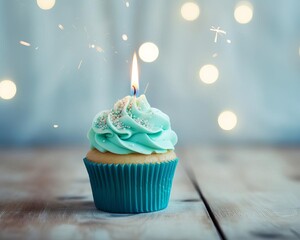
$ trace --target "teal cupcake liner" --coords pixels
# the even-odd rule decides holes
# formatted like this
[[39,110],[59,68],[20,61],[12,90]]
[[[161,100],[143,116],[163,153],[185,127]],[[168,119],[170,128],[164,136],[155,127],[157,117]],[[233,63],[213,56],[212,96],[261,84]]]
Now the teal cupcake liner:
[[83,159],[89,175],[95,205],[97,209],[108,212],[121,213],[139,213],[157,211],[166,208],[168,204],[172,185],[173,178],[178,161],[177,158],[168,162],[140,164],[109,164],[95,163],[85,158]]

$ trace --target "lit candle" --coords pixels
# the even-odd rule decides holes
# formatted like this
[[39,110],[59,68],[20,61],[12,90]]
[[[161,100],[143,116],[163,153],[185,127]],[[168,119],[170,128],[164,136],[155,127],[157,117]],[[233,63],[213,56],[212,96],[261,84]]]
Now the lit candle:
[[135,52],[134,54],[132,63],[131,80],[131,94],[132,96],[136,96],[138,95],[139,87],[138,70],[137,57]]

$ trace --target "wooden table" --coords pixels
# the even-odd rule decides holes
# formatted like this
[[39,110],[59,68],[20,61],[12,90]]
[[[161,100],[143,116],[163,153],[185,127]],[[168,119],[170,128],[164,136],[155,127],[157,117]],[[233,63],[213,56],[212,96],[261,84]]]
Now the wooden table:
[[93,202],[88,176],[82,160],[87,149],[79,148],[57,149],[0,149],[0,239],[300,239],[300,148],[279,148],[263,147],[236,148],[230,147],[206,148],[193,147],[189,149],[178,149],[177,153],[181,160],[176,172],[170,202],[167,209],[159,212],[143,214],[114,214],[102,212],[95,209]]

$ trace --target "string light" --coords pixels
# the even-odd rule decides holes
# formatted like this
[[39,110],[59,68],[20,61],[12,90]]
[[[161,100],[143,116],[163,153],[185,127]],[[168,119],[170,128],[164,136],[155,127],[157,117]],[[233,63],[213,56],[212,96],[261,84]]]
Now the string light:
[[218,123],[221,129],[228,131],[234,129],[237,124],[237,118],[236,114],[231,111],[224,111],[222,112],[221,112],[218,118]]
[[251,3],[246,1],[240,1],[236,6],[234,13],[234,17],[237,22],[241,24],[245,24],[249,23],[252,19],[253,15],[253,7]]
[[196,3],[192,2],[187,2],[183,4],[181,8],[181,14],[184,19],[188,21],[192,21],[196,20],[199,17],[200,13],[200,9],[198,5]]
[[16,85],[13,81],[9,80],[4,80],[0,82],[0,97],[3,99],[7,100],[11,99],[16,95],[17,89]]
[[207,64],[207,65],[202,66],[199,72],[199,76],[201,80],[202,81],[207,84],[211,84],[215,82],[218,78],[219,76],[219,72],[217,67],[211,64]]
[[138,50],[139,56],[144,62],[152,62],[156,60],[158,58],[159,54],[159,50],[157,46],[154,43],[150,42],[144,42],[139,48],[139,52]]
[[56,0],[37,0],[37,4],[41,9],[45,10],[49,10],[53,8],[55,4]]

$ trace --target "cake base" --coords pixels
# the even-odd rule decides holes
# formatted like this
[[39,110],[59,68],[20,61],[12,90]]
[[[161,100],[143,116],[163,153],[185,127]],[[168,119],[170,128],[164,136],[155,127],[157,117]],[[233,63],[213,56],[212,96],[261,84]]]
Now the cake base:
[[175,152],[170,150],[165,153],[159,153],[161,154],[156,153],[150,154],[149,155],[137,153],[127,154],[116,154],[109,152],[101,152],[94,148],[94,149],[89,150],[86,156],[87,159],[93,162],[99,163],[116,164],[137,164],[154,163],[158,163],[172,160],[176,158],[176,156]]

